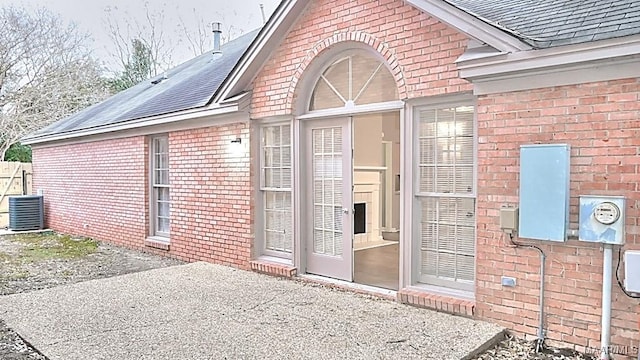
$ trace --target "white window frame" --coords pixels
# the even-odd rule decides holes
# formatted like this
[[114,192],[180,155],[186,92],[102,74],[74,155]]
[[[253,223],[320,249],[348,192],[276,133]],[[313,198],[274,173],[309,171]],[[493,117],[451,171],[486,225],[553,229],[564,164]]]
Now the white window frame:
[[[168,135],[164,134],[165,135],[154,135],[149,138],[149,206],[149,236],[155,240],[168,243],[170,236],[170,230],[166,232],[158,231],[157,227],[158,223],[158,189],[163,188],[169,189],[169,197],[170,195],[170,183],[169,178],[170,174],[169,165],[169,142]],[[157,141],[166,141],[167,159],[167,184],[161,184],[156,182],[156,170],[159,170],[158,165],[156,162],[157,147]],[[170,220],[171,207],[169,204],[169,224]]]
[[[259,124],[257,149],[258,151],[258,171],[259,175],[258,200],[259,222],[258,231],[259,243],[258,256],[264,256],[285,259],[289,261],[293,259],[295,247],[294,225],[294,198],[293,189],[294,175],[293,171],[294,155],[294,132],[292,121],[265,121]],[[280,169],[289,169],[290,173],[290,186],[286,188],[270,187],[266,187],[264,149],[265,129],[271,127],[280,127],[281,131],[285,126],[289,126],[289,135],[290,142],[288,145],[291,152],[291,156],[289,166],[281,166]],[[266,232],[269,230],[266,227],[266,198],[269,193],[288,193],[290,200],[289,214],[291,226],[288,230],[290,234],[291,247],[290,251],[280,251],[267,248]]]
[[[455,199],[474,199],[474,243],[475,247],[474,260],[474,280],[469,282],[463,281],[452,281],[443,279],[431,278],[426,282],[421,281],[421,252],[419,243],[414,244],[414,265],[412,269],[416,272],[412,282],[420,286],[442,288],[446,291],[462,291],[471,293],[475,290],[477,259],[477,168],[478,164],[477,155],[477,105],[473,97],[461,96],[453,99],[427,103],[418,103],[412,105],[413,129],[414,133],[412,137],[413,149],[413,193],[412,200],[413,204],[412,208],[413,216],[412,233],[415,239],[420,239],[421,213],[421,201],[426,198],[442,199],[446,198]],[[419,112],[423,110],[439,109],[460,107],[463,106],[472,106],[474,110],[473,115],[473,170],[472,191],[468,193],[451,193],[423,192],[420,188],[420,140],[419,131],[420,121]]]

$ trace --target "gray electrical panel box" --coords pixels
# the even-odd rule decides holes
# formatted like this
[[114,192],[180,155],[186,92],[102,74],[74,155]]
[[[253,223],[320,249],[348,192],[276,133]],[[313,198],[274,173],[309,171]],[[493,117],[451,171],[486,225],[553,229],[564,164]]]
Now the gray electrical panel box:
[[640,251],[635,251],[627,250],[624,255],[625,273],[625,287],[628,292],[640,293]]
[[502,231],[508,233],[513,234],[517,231],[518,223],[518,209],[513,207],[503,206],[500,210],[500,227]]
[[519,226],[518,233],[521,238],[556,241],[566,241],[569,217],[569,186],[570,164],[570,146],[565,144],[545,144],[543,145],[523,145],[520,149],[520,169]]

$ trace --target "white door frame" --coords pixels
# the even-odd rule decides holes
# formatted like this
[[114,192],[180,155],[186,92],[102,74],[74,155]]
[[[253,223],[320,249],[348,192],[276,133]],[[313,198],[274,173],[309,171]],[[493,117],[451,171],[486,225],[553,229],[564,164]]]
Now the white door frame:
[[412,112],[406,110],[407,104],[403,101],[396,101],[394,106],[382,107],[372,106],[365,111],[366,104],[362,110],[355,113],[347,109],[341,114],[334,112],[323,114],[307,114],[294,118],[293,125],[293,144],[294,166],[293,181],[294,189],[293,193],[294,207],[294,263],[300,274],[305,274],[307,266],[306,259],[306,246],[304,228],[302,224],[304,220],[304,211],[302,191],[305,185],[304,170],[305,158],[302,144],[304,136],[304,123],[309,120],[318,119],[330,119],[339,116],[349,116],[390,111],[400,111],[400,172],[401,176],[399,262],[399,290],[414,283],[414,271],[415,262],[411,260],[416,253],[413,248],[412,223],[413,216],[412,201],[412,192],[414,180],[412,175],[413,171],[414,152],[411,134],[413,130],[413,119]]
[[[301,156],[305,163],[301,170],[302,176],[305,180],[301,189],[301,198],[303,202],[302,215],[302,240],[306,246],[305,256],[307,263],[305,271],[319,275],[347,281],[353,281],[353,164],[352,117],[344,116],[330,119],[309,121],[305,123],[302,130],[304,135]],[[341,235],[337,243],[341,245],[342,251],[342,256],[333,256],[317,253],[311,250],[314,234],[315,223],[314,214],[314,192],[312,188],[315,177],[313,164],[314,160],[311,155],[313,143],[313,133],[314,129],[338,129],[341,136],[340,159],[339,168],[341,172],[341,186],[336,189],[340,196],[342,202],[331,205],[335,212],[334,206],[338,206],[338,219],[342,222]]]

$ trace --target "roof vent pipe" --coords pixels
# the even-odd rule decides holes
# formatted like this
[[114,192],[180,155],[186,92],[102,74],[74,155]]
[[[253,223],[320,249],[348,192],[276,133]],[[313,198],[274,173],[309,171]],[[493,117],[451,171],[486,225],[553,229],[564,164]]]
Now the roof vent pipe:
[[217,54],[222,53],[221,48],[221,34],[222,32],[221,27],[221,23],[219,22],[213,22],[211,25],[213,33],[214,44],[213,49],[213,54]]

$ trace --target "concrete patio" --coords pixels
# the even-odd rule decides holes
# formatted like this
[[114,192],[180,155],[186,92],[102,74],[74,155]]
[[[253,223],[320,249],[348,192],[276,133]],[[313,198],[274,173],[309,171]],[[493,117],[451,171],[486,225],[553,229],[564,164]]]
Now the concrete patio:
[[50,359],[219,359],[223,358],[356,359],[388,358],[441,359],[462,359],[493,339],[504,329],[493,324],[402,305],[394,302],[330,289],[317,285],[275,278],[207,263],[194,263],[74,284],[22,294],[0,297],[0,317],[26,340]]

